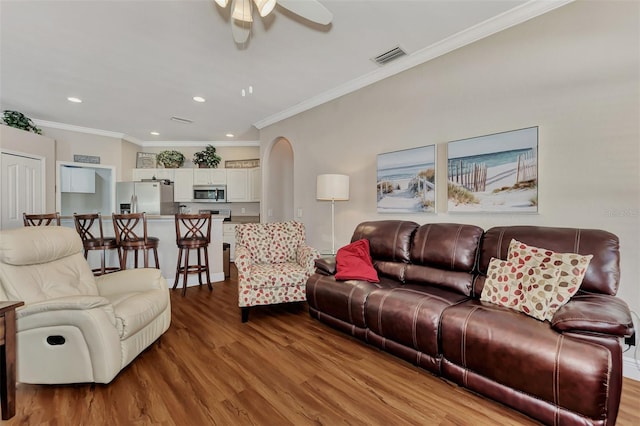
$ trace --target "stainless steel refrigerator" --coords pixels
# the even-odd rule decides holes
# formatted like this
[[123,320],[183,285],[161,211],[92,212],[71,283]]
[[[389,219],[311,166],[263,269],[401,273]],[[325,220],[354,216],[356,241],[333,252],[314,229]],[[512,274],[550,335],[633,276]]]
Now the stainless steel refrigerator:
[[116,182],[116,205],[120,213],[127,213],[144,212],[150,215],[172,215],[177,213],[178,203],[174,202],[174,189],[173,182],[162,180],[147,182]]

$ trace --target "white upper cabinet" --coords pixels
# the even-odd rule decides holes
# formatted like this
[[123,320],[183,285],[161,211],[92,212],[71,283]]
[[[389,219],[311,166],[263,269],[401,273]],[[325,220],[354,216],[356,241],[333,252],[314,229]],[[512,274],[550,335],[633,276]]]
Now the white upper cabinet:
[[60,192],[81,193],[95,193],[95,178],[96,174],[94,169],[88,168],[70,167],[64,166],[60,168],[60,183],[61,187]]
[[193,194],[194,174],[192,169],[175,169],[174,174],[175,179],[174,182],[174,202],[191,202],[193,198]]
[[227,169],[203,168],[193,169],[193,185],[223,185],[227,184]]
[[227,169],[227,202],[244,202],[249,201],[248,174],[248,169]]

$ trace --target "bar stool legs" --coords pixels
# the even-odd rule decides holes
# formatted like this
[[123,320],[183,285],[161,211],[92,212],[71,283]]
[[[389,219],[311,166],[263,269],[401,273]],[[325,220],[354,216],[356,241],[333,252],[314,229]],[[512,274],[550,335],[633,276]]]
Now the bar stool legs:
[[[182,296],[186,295],[187,282],[189,274],[197,274],[199,285],[202,286],[203,282],[203,274],[205,274],[207,285],[210,291],[213,289],[211,283],[208,256],[208,246],[210,242],[210,238],[211,218],[210,214],[175,214],[176,238],[176,242],[178,249],[178,257],[173,289],[177,288],[181,275],[183,281]],[[197,264],[190,264],[190,254],[191,250],[196,250]]]
[[[178,259],[176,271],[173,288],[174,290],[177,288],[181,275],[183,280],[182,295],[186,295],[188,274],[192,274],[197,273],[200,287],[203,284],[202,275],[205,274],[207,286],[209,290],[212,290],[209,267],[208,256],[208,250],[206,246],[194,249],[197,251],[197,264],[189,265],[190,249],[189,247],[178,247]],[[204,254],[204,264],[202,260],[202,254]]]

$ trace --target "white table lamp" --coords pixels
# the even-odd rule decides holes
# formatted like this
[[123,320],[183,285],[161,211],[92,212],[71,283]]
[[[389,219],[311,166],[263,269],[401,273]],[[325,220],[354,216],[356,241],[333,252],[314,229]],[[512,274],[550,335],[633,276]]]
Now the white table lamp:
[[335,245],[335,201],[345,201],[349,199],[349,175],[333,174],[323,174],[317,176],[317,185],[316,196],[317,200],[322,200],[331,201],[332,233],[332,254],[336,254]]

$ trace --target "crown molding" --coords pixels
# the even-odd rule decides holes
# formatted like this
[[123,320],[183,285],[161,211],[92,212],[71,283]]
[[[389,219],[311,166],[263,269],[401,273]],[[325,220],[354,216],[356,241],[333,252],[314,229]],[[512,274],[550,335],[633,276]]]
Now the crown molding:
[[260,141],[145,141],[138,144],[143,147],[204,147],[208,145],[212,145],[216,147],[260,147]]
[[348,94],[443,55],[504,30],[522,23],[570,3],[575,0],[532,0],[453,35],[447,38],[399,59],[369,73],[268,117],[253,124],[258,130]]
[[33,118],[33,122],[38,126],[91,134],[125,140],[142,147],[204,147],[210,144],[217,147],[260,147],[260,141],[143,141],[128,135],[121,133],[72,125],[68,124],[48,121]]
[[33,119],[34,123],[39,126],[84,133],[115,138],[122,139],[126,137],[125,134],[116,132],[97,129],[89,128],[73,125],[62,123],[48,121],[37,119]]

